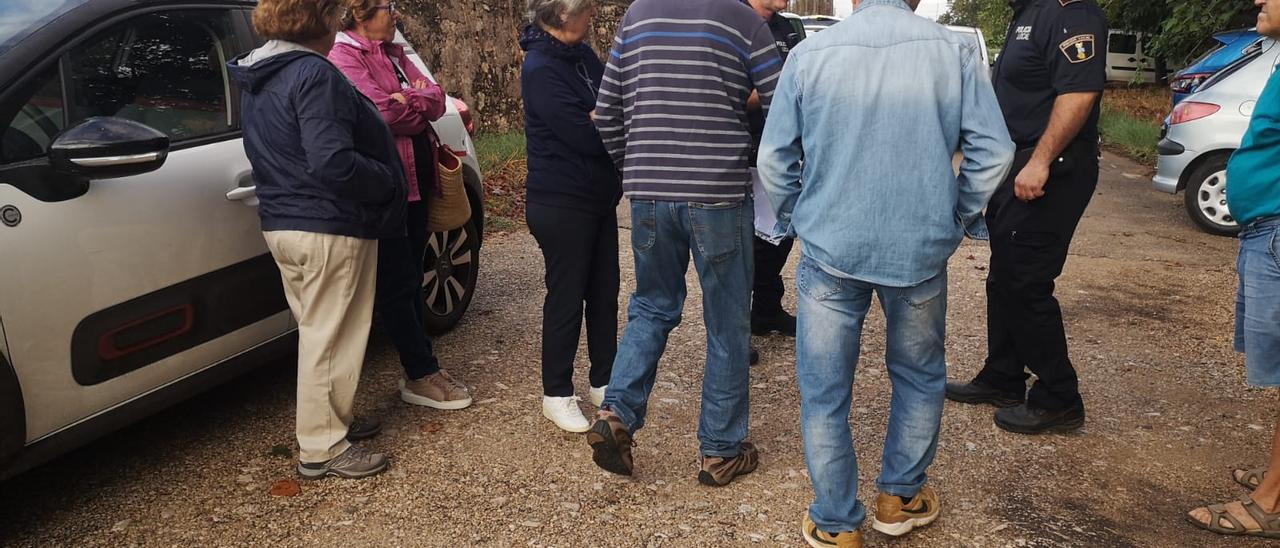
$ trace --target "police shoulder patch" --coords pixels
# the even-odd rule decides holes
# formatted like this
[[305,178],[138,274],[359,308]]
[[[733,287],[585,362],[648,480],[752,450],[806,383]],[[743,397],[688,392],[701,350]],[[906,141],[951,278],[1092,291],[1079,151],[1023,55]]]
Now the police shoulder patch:
[[1085,62],[1093,58],[1096,52],[1095,44],[1096,40],[1094,34],[1080,34],[1065,40],[1058,46],[1069,62],[1074,63],[1080,63]]

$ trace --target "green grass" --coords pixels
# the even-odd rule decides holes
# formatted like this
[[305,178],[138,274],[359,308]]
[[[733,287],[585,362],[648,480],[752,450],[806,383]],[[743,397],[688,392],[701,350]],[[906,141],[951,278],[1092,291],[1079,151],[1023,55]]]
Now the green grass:
[[475,141],[478,159],[484,178],[486,197],[485,203],[486,233],[514,231],[524,225],[524,183],[526,175],[526,143],[523,131],[480,134]]
[[1159,139],[1160,127],[1158,123],[1138,119],[1122,111],[1111,108],[1104,101],[1099,125],[1105,144],[1117,148],[1128,157],[1147,165],[1154,165],[1157,157],[1156,146]]
[[497,169],[513,161],[523,158],[526,153],[526,143],[524,133],[522,131],[507,133],[485,133],[478,135],[475,141],[478,158],[482,171],[486,174],[493,172]]

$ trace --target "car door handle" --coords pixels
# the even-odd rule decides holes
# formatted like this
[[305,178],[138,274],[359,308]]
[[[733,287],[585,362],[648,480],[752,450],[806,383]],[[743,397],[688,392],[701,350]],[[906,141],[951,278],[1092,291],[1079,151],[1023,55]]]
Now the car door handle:
[[1138,60],[1134,57],[1131,57],[1127,59],[1129,60],[1127,61],[1131,62],[1135,62]]
[[247,187],[237,187],[226,194],[227,200],[234,201],[243,201],[256,198],[256,187],[252,186]]

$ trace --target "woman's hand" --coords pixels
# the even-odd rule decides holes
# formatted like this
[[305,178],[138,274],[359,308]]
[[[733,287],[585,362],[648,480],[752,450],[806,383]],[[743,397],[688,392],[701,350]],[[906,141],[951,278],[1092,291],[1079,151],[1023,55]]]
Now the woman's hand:
[[424,79],[420,79],[413,83],[413,88],[419,90],[428,88],[429,83]]
[[402,104],[407,104],[407,98],[401,93],[391,93],[390,96],[391,98]]

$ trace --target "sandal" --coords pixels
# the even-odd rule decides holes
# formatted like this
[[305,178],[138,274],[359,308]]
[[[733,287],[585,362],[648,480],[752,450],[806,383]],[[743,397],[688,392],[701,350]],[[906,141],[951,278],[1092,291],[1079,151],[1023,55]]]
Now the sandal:
[[[1255,530],[1250,530],[1233,514],[1228,511],[1225,504],[1216,504],[1205,507],[1211,516],[1208,524],[1197,519],[1189,513],[1185,516],[1190,522],[1200,528],[1223,535],[1248,536],[1280,539],[1280,511],[1269,514],[1260,509],[1249,495],[1243,495],[1240,501],[1245,511],[1257,522],[1259,529]],[[1229,527],[1222,524],[1224,520],[1228,522]]]
[[1232,479],[1237,483],[1251,490],[1255,490],[1264,479],[1267,472],[1267,466],[1250,470],[1242,469],[1234,469],[1232,472]]

